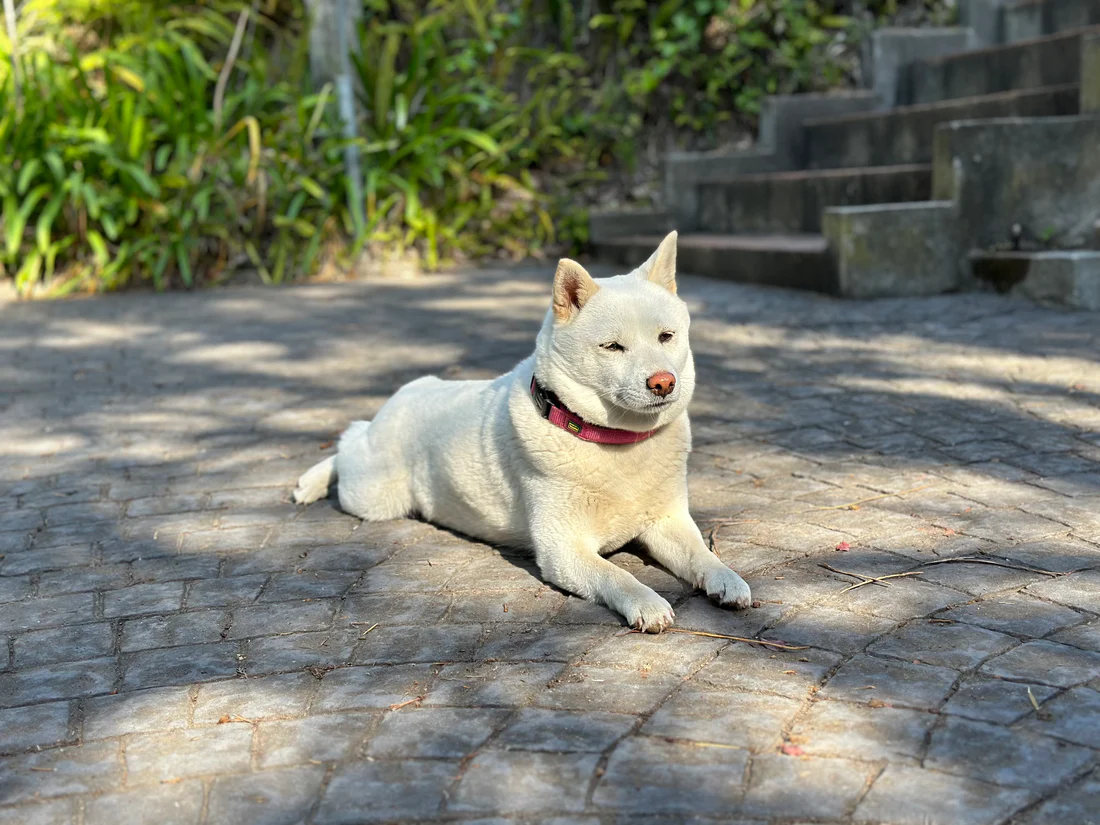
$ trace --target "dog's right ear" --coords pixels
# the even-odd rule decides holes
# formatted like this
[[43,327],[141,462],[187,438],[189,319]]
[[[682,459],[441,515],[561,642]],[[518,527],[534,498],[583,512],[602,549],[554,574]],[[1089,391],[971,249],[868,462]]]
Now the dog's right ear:
[[560,259],[555,275],[553,291],[553,312],[557,321],[564,322],[571,320],[599,289],[595,281],[579,263],[569,259]]

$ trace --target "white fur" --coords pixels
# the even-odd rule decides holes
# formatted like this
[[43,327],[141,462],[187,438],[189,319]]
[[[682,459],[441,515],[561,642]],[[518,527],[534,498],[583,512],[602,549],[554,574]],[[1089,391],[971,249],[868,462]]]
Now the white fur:
[[[534,353],[509,373],[491,381],[446,381],[429,376],[403,386],[370,422],[354,422],[340,439],[337,455],[315,466],[300,478],[294,500],[305,504],[324,496],[336,476],[341,508],[369,521],[414,515],[495,544],[532,548],[543,576],[557,586],[616,610],[634,628],[657,633],[673,623],[673,610],[665,599],[601,556],[636,538],[660,564],[727,606],[747,607],[751,597],[747,584],[708,550],[688,511],[686,464],[691,441],[687,410],[696,377],[688,339],[689,316],[686,306],[675,294],[676,233],[671,233],[647,262],[627,275],[594,280],[576,262],[562,260],[555,278],[553,306],[543,322]],[[529,391],[532,372],[574,412],[594,424],[639,431],[659,428],[654,436],[637,444],[616,446],[584,442],[540,417]],[[645,386],[650,375],[668,371],[676,377],[676,389],[662,400]],[[614,342],[626,348],[620,353],[600,346]],[[662,331],[674,334],[665,344],[657,340]]]

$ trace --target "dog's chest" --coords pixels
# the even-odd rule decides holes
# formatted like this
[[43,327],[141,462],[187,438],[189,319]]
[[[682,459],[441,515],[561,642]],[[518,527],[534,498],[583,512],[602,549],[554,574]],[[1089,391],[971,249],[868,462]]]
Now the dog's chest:
[[590,529],[601,538],[601,544],[621,544],[636,536],[648,525],[667,514],[680,497],[685,485],[686,455],[670,444],[660,445],[654,444],[649,449],[624,451],[611,454],[601,450],[597,460],[578,462],[570,474],[574,495],[573,507],[583,512]]

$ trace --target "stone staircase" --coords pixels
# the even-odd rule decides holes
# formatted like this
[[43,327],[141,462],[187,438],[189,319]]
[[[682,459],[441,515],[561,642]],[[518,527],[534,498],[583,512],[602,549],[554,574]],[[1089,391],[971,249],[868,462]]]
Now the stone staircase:
[[[995,0],[970,0],[959,5],[964,27],[945,29],[886,29],[875,32],[868,46],[866,90],[842,94],[771,97],[764,104],[757,147],[743,153],[671,154],[665,160],[664,211],[592,214],[589,234],[597,258],[629,266],[645,259],[665,231],[680,229],[679,264],[682,270],[736,281],[809,289],[856,298],[924,294],[991,286],[1086,308],[1100,307],[1100,0],[1025,0],[1002,6]],[[1001,42],[982,45],[983,33]]]

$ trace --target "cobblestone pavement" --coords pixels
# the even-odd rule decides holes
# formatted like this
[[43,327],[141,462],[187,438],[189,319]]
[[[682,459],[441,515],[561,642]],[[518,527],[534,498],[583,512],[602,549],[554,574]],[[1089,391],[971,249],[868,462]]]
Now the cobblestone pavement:
[[[542,585],[529,561],[413,521],[361,525],[326,502],[296,509],[287,498],[294,481],[352,418],[370,416],[397,386],[419,374],[496,375],[528,352],[549,295],[549,266],[537,272],[482,272],[405,284],[319,286],[0,305],[0,823],[10,824],[334,823],[438,821],[604,823],[1073,823],[1100,821],[1100,315],[1050,310],[987,295],[855,304],[684,277],[680,291],[692,302],[700,389],[694,404],[693,509],[718,552],[751,582],[758,608],[723,612],[629,551],[613,558],[675,603],[678,630],[783,640],[793,651],[680,632],[653,637],[627,633],[615,615]],[[850,590],[856,578],[917,573]]]

